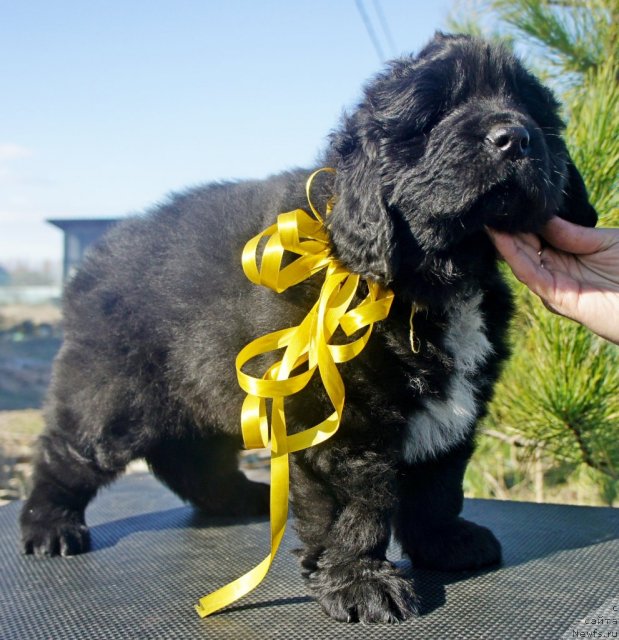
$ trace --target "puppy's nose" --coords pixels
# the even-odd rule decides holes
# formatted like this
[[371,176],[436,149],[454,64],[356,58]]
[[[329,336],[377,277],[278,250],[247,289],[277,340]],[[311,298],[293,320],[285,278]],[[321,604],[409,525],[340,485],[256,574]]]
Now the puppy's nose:
[[501,157],[517,159],[525,156],[529,153],[530,136],[528,131],[524,126],[516,125],[498,125],[493,127],[487,135],[486,140],[492,146],[495,151],[498,151]]

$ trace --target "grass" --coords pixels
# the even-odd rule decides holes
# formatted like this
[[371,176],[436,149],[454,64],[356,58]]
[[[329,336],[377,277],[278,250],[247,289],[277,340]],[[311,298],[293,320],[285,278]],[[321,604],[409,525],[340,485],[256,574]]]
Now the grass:
[[29,409],[27,410],[5,411],[0,411],[0,442],[22,438],[27,439],[33,439],[43,430],[44,423],[42,411],[37,409]]

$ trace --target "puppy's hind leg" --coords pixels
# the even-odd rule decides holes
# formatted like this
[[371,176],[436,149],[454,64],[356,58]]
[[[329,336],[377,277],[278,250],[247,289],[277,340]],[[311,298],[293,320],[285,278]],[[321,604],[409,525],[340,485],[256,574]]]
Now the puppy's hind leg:
[[159,443],[147,452],[146,459],[154,474],[179,496],[183,499],[189,501],[206,514],[216,516],[226,516],[249,517],[269,514],[269,485],[250,481],[238,468],[239,439],[223,434],[202,435],[193,428],[187,430],[185,436],[167,439]]
[[[91,417],[55,400],[48,410],[46,430],[39,439],[34,465],[32,490],[21,511],[22,549],[24,553],[40,556],[72,555],[87,551],[90,546],[90,538],[84,515],[85,509],[100,487],[111,482],[133,457],[126,443],[118,443],[113,439],[96,439],[88,429]],[[120,424],[124,422],[124,417],[120,414],[114,419]]]

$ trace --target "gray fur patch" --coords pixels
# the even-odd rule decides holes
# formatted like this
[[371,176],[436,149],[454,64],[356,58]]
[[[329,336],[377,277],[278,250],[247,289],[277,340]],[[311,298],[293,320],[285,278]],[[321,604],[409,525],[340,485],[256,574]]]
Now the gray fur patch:
[[478,408],[476,393],[475,375],[493,349],[486,335],[484,319],[480,310],[481,294],[477,294],[450,312],[449,321],[445,344],[454,359],[454,370],[450,379],[446,398],[441,400],[430,398],[424,401],[422,410],[413,414],[409,418],[403,446],[403,457],[409,463],[433,457],[457,444],[466,436],[476,420]]

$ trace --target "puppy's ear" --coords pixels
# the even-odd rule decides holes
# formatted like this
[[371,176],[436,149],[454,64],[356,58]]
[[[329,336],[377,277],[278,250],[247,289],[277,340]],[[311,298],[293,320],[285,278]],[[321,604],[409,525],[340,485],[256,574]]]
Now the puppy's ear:
[[364,135],[359,135],[359,123],[348,120],[341,131],[332,137],[332,147],[336,156],[335,201],[334,208],[327,222],[335,255],[344,265],[352,271],[386,284],[392,280],[395,266],[395,249],[394,228],[383,197],[377,146],[373,142],[368,130]]
[[567,181],[564,188],[565,197],[562,205],[557,212],[558,216],[576,224],[589,227],[595,227],[598,218],[597,213],[593,206],[590,204],[585,184],[578,170],[571,159],[568,154],[567,165]]

